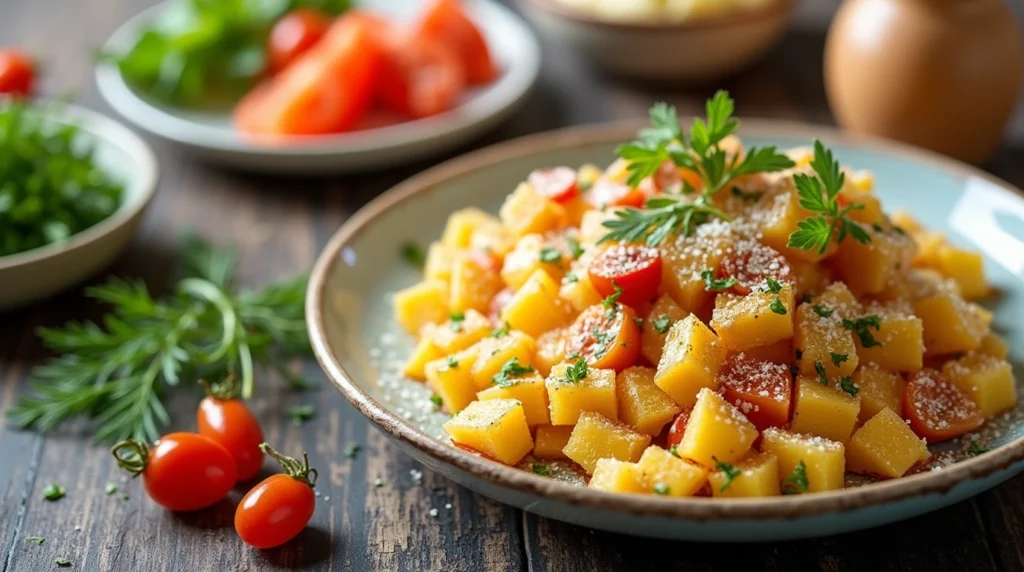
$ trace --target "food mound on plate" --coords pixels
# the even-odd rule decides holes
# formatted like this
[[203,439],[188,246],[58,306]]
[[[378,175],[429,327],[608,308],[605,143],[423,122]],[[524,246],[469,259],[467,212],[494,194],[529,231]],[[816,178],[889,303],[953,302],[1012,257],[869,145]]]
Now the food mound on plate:
[[922,467],[931,458],[927,445],[965,434],[1016,405],[1017,397],[1005,343],[990,330],[993,314],[973,302],[989,294],[980,255],[955,246],[906,215],[885,215],[869,174],[846,171],[822,144],[781,152],[772,147],[745,147],[734,134],[733,102],[721,91],[707,105],[707,114],[684,133],[674,109],[659,103],[650,111],[653,125],[616,151],[620,157],[603,171],[592,165],[536,170],[508,196],[497,218],[473,207],[452,213],[441,238],[428,248],[423,281],[395,294],[396,319],[419,340],[405,367],[404,375],[428,383],[451,418],[444,427],[454,445],[509,465],[545,467],[528,459],[568,460],[589,476],[589,486],[602,490],[675,496],[765,496],[834,490],[846,486],[846,472],[895,479]]

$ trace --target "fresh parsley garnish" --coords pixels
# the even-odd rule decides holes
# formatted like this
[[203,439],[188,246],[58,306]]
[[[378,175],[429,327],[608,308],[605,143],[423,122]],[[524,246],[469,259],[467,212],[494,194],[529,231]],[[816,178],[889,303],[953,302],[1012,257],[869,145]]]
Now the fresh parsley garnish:
[[498,373],[492,376],[492,382],[501,387],[508,387],[513,385],[513,379],[522,376],[526,374],[535,372],[535,368],[531,366],[525,366],[519,363],[518,357],[513,357],[504,364]]
[[49,501],[55,501],[63,498],[66,494],[66,488],[55,483],[52,483],[45,487],[42,493],[42,498]]
[[300,404],[288,407],[285,412],[287,417],[292,421],[294,425],[299,426],[303,425],[306,421],[311,420],[315,414],[315,409],[313,405],[309,404]]
[[814,368],[819,377],[819,379],[822,385],[828,386],[829,382],[825,368],[824,364],[820,361],[814,361]]
[[402,244],[400,251],[401,258],[410,265],[421,269],[424,265],[426,260],[426,254],[422,247],[415,243],[411,242],[407,242]]
[[677,457],[679,456],[677,448],[677,445],[671,445],[669,449],[669,453]]
[[446,365],[448,370],[458,369],[459,365],[458,359],[453,356],[448,356],[446,359]]
[[27,538],[26,536],[26,541],[33,542],[40,545],[44,543],[45,542],[45,538],[40,536],[28,536]]
[[828,318],[832,316],[834,312],[834,310],[825,306],[815,304],[812,308],[815,313],[819,316],[823,318]]
[[437,408],[440,409],[443,404],[443,399],[440,395],[436,394],[432,394],[430,398],[431,403]]
[[569,249],[570,254],[573,260],[578,260],[583,254],[585,250],[581,245],[578,239],[570,236],[566,238],[566,242]]
[[555,247],[547,246],[542,248],[539,254],[539,258],[541,262],[560,265],[562,261],[562,254]]
[[671,326],[672,322],[671,318],[667,314],[663,314],[656,319],[651,323],[657,332],[662,335],[666,334]]
[[785,495],[789,495],[807,492],[809,488],[809,483],[806,471],[806,465],[802,459],[794,468],[790,475],[783,481],[782,492]]
[[715,463],[715,469],[725,474],[725,480],[720,488],[720,492],[725,492],[732,483],[734,479],[742,474],[741,470],[731,463],[719,461],[714,455],[712,458]]
[[830,357],[832,362],[834,366],[839,367],[841,363],[847,362],[849,358],[848,354],[839,354],[834,352],[830,352]]
[[787,310],[785,306],[779,298],[775,298],[768,307],[773,312],[780,315],[787,315]]
[[584,359],[580,358],[572,365],[567,368],[564,375],[564,381],[571,383],[577,383],[585,379],[589,373],[587,364]]
[[623,295],[623,290],[617,282],[613,281],[614,292],[602,300],[602,305],[610,312],[617,310],[618,304],[618,299]]
[[687,236],[692,234],[696,226],[715,218],[728,220],[728,216],[716,207],[696,201],[684,203],[668,197],[660,197],[647,200],[644,209],[626,208],[615,211],[615,217],[602,223],[610,231],[601,238],[599,242],[617,241],[622,242],[642,242],[651,247],[657,246],[672,234],[680,230]]
[[978,441],[971,441],[968,451],[972,456],[977,456],[989,452],[990,450],[989,448],[981,446]]
[[856,397],[859,392],[859,388],[854,384],[850,376],[844,376],[840,378],[838,384],[840,389],[852,396]]
[[537,462],[533,462],[531,468],[532,472],[537,475],[541,476],[550,477],[551,475],[549,466],[545,463]]
[[491,337],[496,338],[502,338],[510,334],[510,325],[506,320],[501,327],[494,329],[491,333]]
[[665,496],[669,495],[670,491],[669,485],[665,483],[658,483],[653,486],[653,492],[658,495]]
[[348,443],[343,451],[346,458],[355,458],[357,454],[361,448],[358,444],[354,443]]
[[579,278],[575,273],[571,272],[567,272],[563,279],[565,283],[569,284],[578,282]]
[[705,290],[709,292],[726,290],[738,283],[735,277],[730,277],[719,279],[714,278],[714,272],[710,269],[704,269],[701,273],[701,278],[704,282],[705,286]]
[[838,232],[837,242],[842,242],[848,234],[863,244],[870,242],[870,235],[857,223],[847,216],[850,211],[862,209],[864,204],[850,204],[841,208],[838,197],[845,183],[845,174],[841,170],[831,151],[824,148],[820,141],[814,140],[814,158],[810,164],[817,177],[801,173],[794,174],[794,181],[800,200],[801,206],[817,215],[800,221],[788,240],[788,247],[812,251],[823,254]]
[[459,332],[463,330],[464,323],[465,319],[465,314],[462,312],[454,312],[450,314],[450,327],[453,332]]
[[787,315],[787,309],[784,303],[782,303],[778,295],[782,290],[782,284],[770,276],[766,277],[766,291],[776,295],[774,300],[770,303],[769,308],[772,312],[781,315]]
[[879,330],[881,323],[880,317],[876,315],[870,315],[855,320],[843,319],[842,322],[843,327],[854,332],[857,336],[860,342],[862,347],[867,348],[881,346],[882,344],[876,340],[870,330],[871,329]]

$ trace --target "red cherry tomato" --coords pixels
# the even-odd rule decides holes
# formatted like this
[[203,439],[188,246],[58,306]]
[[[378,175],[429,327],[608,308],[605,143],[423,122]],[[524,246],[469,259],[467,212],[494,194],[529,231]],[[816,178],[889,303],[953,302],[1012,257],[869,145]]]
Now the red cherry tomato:
[[123,441],[115,445],[112,451],[121,466],[136,475],[142,474],[144,488],[153,501],[171,511],[192,511],[210,506],[225,497],[237,481],[237,471],[235,461],[224,447],[209,437],[194,433],[179,432],[165,435],[151,446],[133,440]]
[[586,199],[589,203],[597,208],[601,208],[613,206],[629,206],[641,209],[649,196],[641,189],[635,189],[625,184],[603,179],[597,179],[586,194]]
[[911,429],[919,436],[925,438],[931,443],[945,441],[972,431],[985,422],[977,405],[964,393],[949,381],[938,371],[931,369],[923,369],[910,379],[903,393],[903,408],[905,416],[909,419]]
[[262,465],[263,454],[260,448],[263,438],[261,426],[242,400],[231,397],[231,393],[218,395],[215,389],[200,402],[197,412],[197,424],[198,432],[221,444],[235,460],[237,471],[237,476],[240,481],[245,481],[257,475]]
[[260,482],[244,496],[238,506],[235,516],[235,528],[240,538],[249,545],[261,549],[272,548],[283,544],[298,535],[308,523],[315,509],[315,496],[313,490],[316,482],[317,472],[309,467],[308,460],[304,454],[304,462],[282,455],[264,443],[261,447],[266,453],[274,457],[281,463],[286,473],[273,475]]
[[668,433],[666,442],[668,446],[678,445],[682,440],[692,409],[685,409],[677,415],[670,426]]
[[736,243],[722,261],[719,272],[719,278],[735,278],[737,282],[732,288],[737,294],[745,295],[757,288],[765,286],[767,277],[771,277],[781,283],[786,282],[795,285],[795,277],[791,267],[785,257],[774,249],[755,241]]
[[18,96],[27,96],[32,93],[35,77],[35,67],[31,58],[19,50],[13,49],[1,49],[0,54],[0,94],[6,94]]
[[618,305],[612,308],[607,308],[602,305],[595,305],[585,309],[570,327],[565,349],[567,356],[575,354],[586,361],[589,366],[620,371],[636,364],[641,352],[641,335],[634,310],[628,306]]
[[288,13],[276,22],[271,31],[268,40],[267,52],[271,72],[276,73],[284,69],[290,64],[301,54],[317,43],[325,34],[331,23],[330,17],[324,12],[311,8],[298,8]]
[[529,175],[528,182],[543,196],[560,203],[565,203],[579,196],[580,192],[577,185],[577,171],[568,167],[556,167],[556,168],[536,170]]
[[441,41],[451,46],[459,58],[463,71],[463,75],[468,83],[474,85],[489,83],[497,77],[497,71],[485,40],[479,29],[466,14],[460,0],[435,0],[427,7],[416,31],[417,35]]
[[721,367],[718,376],[726,401],[735,406],[761,431],[769,427],[785,426],[789,418],[792,387],[792,376],[787,365],[776,364],[753,359],[741,353],[728,357]]
[[593,259],[588,268],[589,279],[599,294],[605,297],[612,295],[617,291],[616,286],[623,291],[617,301],[628,306],[637,307],[649,301],[656,296],[662,279],[662,258],[659,249],[644,246],[630,245],[615,245],[603,251]]

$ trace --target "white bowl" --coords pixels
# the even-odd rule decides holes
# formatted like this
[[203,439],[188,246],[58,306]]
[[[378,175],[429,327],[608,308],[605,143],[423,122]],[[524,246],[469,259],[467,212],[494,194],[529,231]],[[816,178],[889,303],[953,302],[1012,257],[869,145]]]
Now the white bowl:
[[115,121],[97,113],[74,105],[65,105],[47,112],[47,118],[59,123],[78,125],[80,137],[86,137],[95,147],[95,159],[100,167],[125,185],[121,205],[112,215],[95,225],[71,236],[66,242],[45,246],[19,253],[0,257],[0,311],[47,297],[76,284],[96,273],[111,262],[125,247],[134,233],[146,207],[154,196],[158,178],[157,161],[149,146],[133,132]]
[[[369,170],[408,162],[445,152],[481,135],[512,113],[531,91],[540,70],[540,48],[536,38],[525,22],[510,10],[491,0],[468,0],[466,4],[471,16],[482,30],[501,73],[493,83],[467,92],[459,106],[452,110],[435,116],[383,127],[331,135],[291,137],[279,144],[247,140],[233,126],[229,112],[209,113],[170,107],[145,98],[129,88],[115,65],[101,62],[95,70],[99,92],[115,110],[133,124],[161,138],[177,144],[206,160],[248,171],[306,175]],[[156,18],[170,3],[165,2],[144,10],[117,29],[104,46],[105,51],[121,52],[131,47],[143,24]],[[386,14],[400,20],[411,20],[422,3],[418,0],[358,0],[358,7]]]

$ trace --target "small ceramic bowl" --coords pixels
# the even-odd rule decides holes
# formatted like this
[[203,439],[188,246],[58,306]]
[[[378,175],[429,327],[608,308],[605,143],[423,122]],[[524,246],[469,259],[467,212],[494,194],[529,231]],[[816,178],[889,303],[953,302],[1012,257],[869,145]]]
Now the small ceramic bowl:
[[691,83],[707,82],[733,74],[753,63],[778,41],[785,29],[795,4],[794,0],[772,0],[762,9],[730,15],[676,22],[635,22],[606,20],[555,0],[519,0],[522,11],[545,34],[577,50],[600,67],[618,75],[647,80],[667,80]]
[[78,125],[79,135],[95,147],[95,158],[100,167],[124,184],[122,204],[110,217],[87,229],[73,235],[63,243],[49,245],[16,254],[0,257],[0,311],[47,297],[82,281],[107,265],[123,250],[136,230],[146,207],[153,197],[158,179],[157,161],[149,146],[133,132],[115,121],[95,112],[73,105],[63,105],[59,111],[47,111],[48,118],[57,123]]

